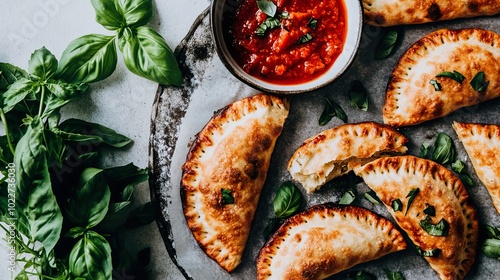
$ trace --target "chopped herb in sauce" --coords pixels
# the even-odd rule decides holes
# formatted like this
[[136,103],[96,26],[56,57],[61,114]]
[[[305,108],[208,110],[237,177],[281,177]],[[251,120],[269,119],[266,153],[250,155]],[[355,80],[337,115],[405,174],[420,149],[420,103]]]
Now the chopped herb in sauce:
[[265,36],[266,32],[267,31],[278,27],[281,25],[281,21],[277,18],[272,17],[268,17],[262,24],[261,23],[255,32],[255,34],[262,37]]
[[318,20],[314,18],[311,18],[308,23],[307,26],[313,29],[316,29],[317,27]]
[[307,33],[303,35],[298,39],[297,44],[303,44],[308,42],[312,40],[313,38],[311,34]]

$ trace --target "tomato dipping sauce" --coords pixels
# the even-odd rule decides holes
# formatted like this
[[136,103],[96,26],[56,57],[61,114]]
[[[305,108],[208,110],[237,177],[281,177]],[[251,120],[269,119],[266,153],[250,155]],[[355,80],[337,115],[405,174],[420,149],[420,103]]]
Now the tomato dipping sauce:
[[298,84],[312,80],[320,76],[328,70],[342,52],[347,32],[346,13],[345,5],[342,0],[273,0],[276,10],[275,16],[271,16],[259,9],[256,0],[244,0],[236,10],[230,24],[230,39],[232,47],[231,53],[243,70],[253,76],[271,83],[289,85]]

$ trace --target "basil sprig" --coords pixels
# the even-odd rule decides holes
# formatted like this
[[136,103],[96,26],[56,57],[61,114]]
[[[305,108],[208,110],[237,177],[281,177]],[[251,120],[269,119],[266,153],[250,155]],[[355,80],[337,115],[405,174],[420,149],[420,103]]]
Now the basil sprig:
[[470,84],[474,90],[478,92],[482,92],[486,90],[487,86],[489,85],[489,81],[486,81],[485,79],[485,75],[483,71],[480,71],[474,76],[470,83]]
[[333,117],[337,117],[343,121],[344,122],[348,121],[347,120],[347,116],[344,110],[336,103],[332,101],[327,97],[325,97],[325,106],[323,111],[319,119],[319,125],[322,126],[327,124]]
[[61,62],[57,71],[57,76],[67,82],[74,83],[89,83],[103,80],[113,73],[118,62],[116,47],[118,46],[123,55],[123,59],[128,69],[135,74],[164,85],[182,85],[182,76],[173,53],[161,35],[145,25],[152,19],[152,0],[133,0],[127,1],[91,0],[92,4],[96,13],[96,21],[106,28],[115,32],[115,36],[109,36],[97,34],[89,34],[76,39],[65,49],[61,58]]
[[436,73],[436,77],[447,77],[452,79],[458,82],[458,83],[462,83],[462,82],[465,78],[462,74],[454,70],[453,71],[453,72],[448,71],[444,71],[437,74]]

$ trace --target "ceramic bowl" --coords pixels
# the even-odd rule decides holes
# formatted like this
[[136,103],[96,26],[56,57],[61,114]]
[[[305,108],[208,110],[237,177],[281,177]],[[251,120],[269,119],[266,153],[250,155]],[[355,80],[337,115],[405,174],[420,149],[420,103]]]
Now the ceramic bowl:
[[320,88],[329,84],[339,77],[348,67],[352,62],[358,49],[362,32],[363,18],[362,7],[359,0],[343,0],[345,5],[347,28],[347,32],[343,49],[341,53],[327,71],[314,79],[297,84],[275,84],[253,76],[244,71],[238,64],[230,53],[230,42],[228,20],[243,0],[213,0],[210,9],[210,17],[212,34],[215,42],[217,53],[225,67],[237,78],[248,85],[258,90],[265,92],[279,94],[295,94],[307,92]]

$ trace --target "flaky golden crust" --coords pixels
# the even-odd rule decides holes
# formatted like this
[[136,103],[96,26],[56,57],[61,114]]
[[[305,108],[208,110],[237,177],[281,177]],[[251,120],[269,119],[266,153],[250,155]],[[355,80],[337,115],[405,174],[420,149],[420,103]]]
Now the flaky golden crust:
[[318,189],[329,180],[347,173],[352,170],[353,166],[364,163],[382,155],[389,153],[404,153],[408,150],[405,144],[409,141],[406,137],[391,127],[373,122],[363,122],[354,124],[347,124],[326,130],[313,137],[306,140],[294,153],[288,163],[288,170],[294,180],[300,182],[305,189],[309,193]]
[[314,206],[303,212],[289,218],[284,223],[265,245],[261,250],[257,259],[257,279],[323,279],[360,263],[379,258],[390,253],[406,249],[406,243],[403,236],[395,226],[388,220],[366,209],[357,206],[347,205],[323,204]]
[[[402,126],[414,125],[444,116],[460,108],[477,104],[500,96],[500,35],[493,32],[481,29],[468,29],[454,30],[442,29],[427,35],[411,46],[401,58],[393,71],[388,84],[383,111],[384,123],[397,127]],[[485,75],[485,79],[490,82],[485,91],[481,92],[475,91],[470,83],[477,73],[482,71]],[[437,74],[444,71],[457,71],[466,78],[460,83],[448,77],[436,77]],[[441,86],[441,90],[437,91],[429,81],[436,80]]]
[[500,126],[492,124],[464,123],[454,122],[453,127],[456,132],[466,151],[469,156],[478,177],[487,189],[491,197],[494,206],[498,213],[500,213]]
[[[197,136],[182,167],[181,195],[184,212],[188,226],[202,249],[224,269],[230,272],[240,263],[246,242],[262,188],[264,184],[275,142],[281,132],[288,113],[288,101],[279,97],[262,94],[238,101],[217,112]],[[221,189],[230,190],[234,198],[234,204],[223,204]]]
[[500,13],[500,0],[418,0],[362,0],[363,4],[365,20],[368,24],[378,26],[390,26],[408,24],[416,24],[461,18],[468,18],[480,16],[488,16]]
[[[478,222],[475,208],[469,203],[467,190],[456,175],[444,167],[432,161],[411,156],[397,156],[378,159],[354,170],[358,176],[362,177],[367,185],[374,190],[399,225],[408,235],[415,245],[426,251],[440,248],[441,252],[437,257],[425,257],[425,259],[438,274],[441,279],[463,279],[471,267],[475,259],[478,239]],[[449,226],[448,236],[433,236],[426,232],[419,223],[428,216],[423,212],[429,205],[435,207],[435,216],[430,216],[432,224],[436,224],[443,218]],[[418,187],[419,191],[408,209],[408,194]],[[402,202],[402,211],[394,211],[391,203],[398,199]]]

